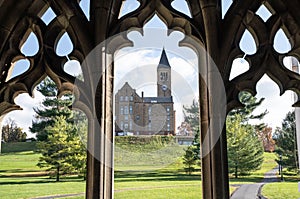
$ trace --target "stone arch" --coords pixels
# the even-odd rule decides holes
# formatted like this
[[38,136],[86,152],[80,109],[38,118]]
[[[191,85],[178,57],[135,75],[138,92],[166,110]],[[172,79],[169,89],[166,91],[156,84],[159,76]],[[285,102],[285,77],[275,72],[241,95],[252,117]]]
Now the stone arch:
[[[44,77],[48,75],[54,79],[62,93],[68,90],[74,91],[78,98],[75,103],[90,115],[90,148],[103,158],[108,160],[112,159],[110,145],[105,141],[103,134],[109,135],[112,118],[106,118],[111,106],[111,70],[103,70],[104,63],[97,62],[94,66],[87,63],[82,67],[84,81],[78,82],[74,88],[75,78],[63,71],[61,65],[67,60],[55,54],[57,38],[64,32],[68,33],[74,45],[74,49],[69,56],[83,63],[88,54],[99,44],[114,35],[132,27],[141,28],[155,13],[162,19],[169,29],[178,30],[195,39],[197,44],[203,46],[216,64],[221,75],[226,89],[227,111],[241,105],[237,98],[239,91],[246,90],[255,93],[255,85],[263,74],[268,74],[279,86],[282,93],[288,89],[300,94],[300,80],[299,75],[284,68],[281,63],[281,59],[286,55],[291,55],[300,58],[299,46],[300,12],[299,14],[300,3],[296,0],[283,0],[271,1],[253,0],[233,1],[222,20],[221,0],[186,0],[188,4],[191,14],[190,18],[172,8],[170,0],[140,0],[139,8],[118,19],[119,12],[122,4],[122,0],[99,0],[91,1],[90,10],[90,22],[86,18],[77,1],[58,0],[30,1],[4,0],[0,4],[0,111],[0,115],[18,108],[13,101],[14,97],[23,92],[31,94],[34,86]],[[226,155],[226,133],[224,130],[214,149],[203,159],[203,198],[229,198],[228,187]],[[112,198],[112,169],[106,166],[89,154],[88,159],[88,165],[87,198]],[[19,51],[19,47],[28,33],[29,28],[35,33],[40,44],[39,52],[35,56],[25,58],[30,59],[31,64],[28,71],[6,82],[8,71],[12,66],[13,59],[24,57]],[[257,53],[245,57],[250,64],[250,70],[229,81],[231,66],[234,59],[242,53],[238,45],[242,35],[246,28],[251,32],[255,39],[257,46]],[[201,130],[205,133],[210,127],[208,121],[211,116],[212,109],[208,100],[207,85],[203,84],[199,90],[201,98]],[[281,54],[274,51],[272,47],[272,38],[280,26],[292,43],[292,50],[286,54]],[[274,14],[264,23],[255,13],[263,2]],[[47,25],[39,18],[50,5],[57,16]],[[112,60],[110,51],[99,55],[99,59]],[[95,81],[93,68],[98,68],[96,72],[102,76],[101,82]],[[210,80],[210,75],[207,71],[208,64],[201,67],[207,74],[207,79]],[[184,41],[180,44],[189,46],[189,41]],[[123,45],[129,45],[123,36]],[[100,127],[98,121],[103,121]],[[218,123],[217,119],[211,123]],[[300,105],[300,100],[295,105]],[[95,131],[101,127],[101,131]],[[86,91],[87,87],[92,89]],[[210,81],[208,86],[212,86]],[[95,99],[100,99],[97,103]]]

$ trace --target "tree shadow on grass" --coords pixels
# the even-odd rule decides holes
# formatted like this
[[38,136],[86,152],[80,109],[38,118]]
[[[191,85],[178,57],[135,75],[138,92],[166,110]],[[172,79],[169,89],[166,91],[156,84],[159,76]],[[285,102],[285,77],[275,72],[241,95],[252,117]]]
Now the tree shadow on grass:
[[121,182],[140,181],[198,181],[202,180],[200,174],[196,174],[188,175],[183,173],[166,171],[115,171],[115,182]]
[[237,184],[246,182],[253,183],[257,183],[261,182],[264,178],[259,176],[256,176],[252,177],[248,176],[246,177],[234,178],[230,178],[229,180],[230,184]]
[[39,170],[31,170],[17,169],[8,169],[6,170],[0,170],[0,173],[22,173],[37,172],[42,172]]
[[[40,180],[32,181],[28,180],[20,181],[14,181],[0,182],[0,186],[3,185],[15,185],[30,184],[34,184],[38,185],[39,184],[54,183],[62,183],[75,182],[79,182],[77,181],[66,181],[60,180],[62,181],[57,182],[54,180],[50,179],[46,179],[44,180]],[[79,180],[82,181],[84,180]]]
[[0,182],[0,185],[15,185],[30,184],[40,184],[51,183],[55,183],[55,181],[45,180],[39,180],[33,181],[25,180],[23,181],[14,181]]

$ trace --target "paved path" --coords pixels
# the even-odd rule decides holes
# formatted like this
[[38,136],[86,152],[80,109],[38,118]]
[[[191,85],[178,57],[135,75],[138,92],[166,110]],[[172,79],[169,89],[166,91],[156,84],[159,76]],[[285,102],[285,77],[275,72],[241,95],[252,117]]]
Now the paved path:
[[278,167],[268,172],[264,175],[264,180],[260,183],[248,184],[244,184],[239,187],[233,194],[231,197],[231,199],[262,199],[265,197],[261,196],[261,188],[264,184],[274,182],[278,182],[279,180],[277,176]]

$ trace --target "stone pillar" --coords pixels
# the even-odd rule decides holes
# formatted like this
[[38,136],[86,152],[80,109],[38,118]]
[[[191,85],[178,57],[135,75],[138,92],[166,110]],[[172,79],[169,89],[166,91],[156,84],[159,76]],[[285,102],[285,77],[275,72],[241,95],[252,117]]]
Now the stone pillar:
[[89,100],[93,102],[92,116],[89,118],[88,149],[88,158],[87,160],[88,168],[86,198],[93,199],[108,199],[113,198],[113,144],[113,76],[112,57],[108,52],[106,46],[99,45],[91,54],[89,66],[93,70],[90,84],[92,88],[91,99]]
[[0,155],[2,151],[2,149],[1,151],[2,143],[2,129],[4,117],[6,115],[2,115],[1,117],[0,115]]
[[[297,143],[298,153],[299,154],[300,154],[300,109],[299,107],[295,107],[295,115],[296,131],[296,139]],[[292,71],[293,71],[298,74],[299,74],[299,69],[298,60],[296,58],[292,57],[291,58],[291,63]],[[298,97],[297,96],[296,92],[294,95],[294,101],[296,102]],[[298,166],[300,169],[300,155],[299,155],[298,156]]]
[[[226,132],[225,124],[221,121],[224,121],[226,116],[226,94],[222,77],[219,70],[223,65],[220,60],[221,32],[220,28],[221,14],[221,8],[220,1],[216,0],[201,0],[200,3],[204,21],[205,39],[205,53],[197,57],[200,59],[199,67],[200,77],[199,86],[201,129],[201,134],[202,174],[202,178],[203,198],[208,199],[229,199],[228,169],[227,162],[227,155]],[[223,103],[225,99],[225,104]]]

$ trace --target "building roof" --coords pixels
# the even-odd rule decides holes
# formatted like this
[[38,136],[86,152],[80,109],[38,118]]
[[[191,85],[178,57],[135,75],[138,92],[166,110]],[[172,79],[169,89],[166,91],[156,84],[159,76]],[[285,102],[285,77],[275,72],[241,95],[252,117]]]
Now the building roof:
[[164,48],[162,51],[162,52],[160,60],[158,67],[159,68],[170,68],[170,66],[166,53]]
[[143,98],[143,102],[150,103],[173,103],[173,101],[172,96],[170,97],[145,97]]

